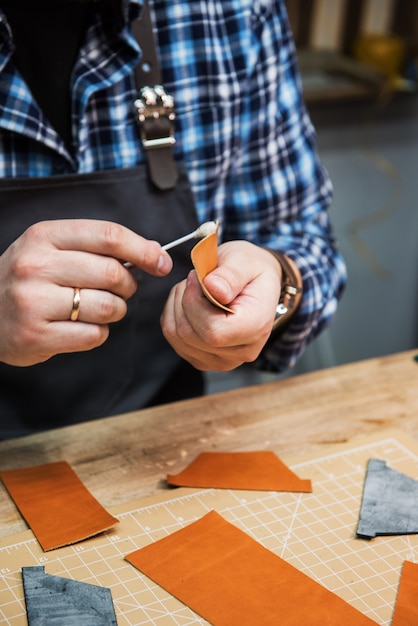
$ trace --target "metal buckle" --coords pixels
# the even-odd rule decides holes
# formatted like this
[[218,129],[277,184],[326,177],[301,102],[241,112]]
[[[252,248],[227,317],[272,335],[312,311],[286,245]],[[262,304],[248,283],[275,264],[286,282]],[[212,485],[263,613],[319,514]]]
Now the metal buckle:
[[163,86],[159,85],[153,87],[145,86],[139,91],[139,96],[134,103],[137,111],[141,134],[141,138],[144,149],[151,149],[167,147],[175,144],[174,129],[175,112],[174,111],[174,101],[173,97],[167,94]]

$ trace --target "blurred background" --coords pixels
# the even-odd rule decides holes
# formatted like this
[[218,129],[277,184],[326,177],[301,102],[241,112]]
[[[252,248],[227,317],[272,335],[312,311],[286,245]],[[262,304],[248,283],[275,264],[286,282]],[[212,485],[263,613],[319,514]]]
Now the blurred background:
[[[332,219],[348,269],[348,285],[332,325],[313,342],[297,365],[287,376],[418,347],[418,0],[285,0],[297,48],[305,100],[316,129],[320,156],[330,174],[334,187],[334,200],[331,210]],[[208,393],[268,381],[278,377],[256,371],[249,365],[228,373],[207,373]]]

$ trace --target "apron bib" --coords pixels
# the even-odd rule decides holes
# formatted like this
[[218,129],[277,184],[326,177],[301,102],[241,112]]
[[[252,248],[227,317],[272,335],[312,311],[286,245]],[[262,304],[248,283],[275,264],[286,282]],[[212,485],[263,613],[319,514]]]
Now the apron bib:
[[[131,411],[150,404],[157,395],[160,402],[172,400],[158,395],[179,367],[186,365],[171,348],[162,335],[159,319],[171,287],[185,278],[191,268],[190,251],[193,244],[188,242],[170,251],[174,264],[172,272],[165,278],[154,277],[133,268],[139,280],[138,292],[128,301],[128,313],[122,321],[110,325],[110,336],[104,345],[91,351],[58,355],[41,364],[23,368],[0,364],[0,436],[17,436],[41,430]],[[0,254],[33,223],[44,220],[84,218],[117,221],[145,237],[164,243],[197,229],[198,224],[192,195],[185,171],[180,164],[178,181],[175,188],[164,191],[157,190],[149,181],[147,169],[144,165],[130,169],[40,178],[0,180]]]

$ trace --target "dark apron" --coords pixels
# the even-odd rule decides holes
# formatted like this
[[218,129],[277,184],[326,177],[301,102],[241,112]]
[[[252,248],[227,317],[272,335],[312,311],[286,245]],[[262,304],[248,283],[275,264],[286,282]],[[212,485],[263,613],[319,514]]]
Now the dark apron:
[[[188,389],[189,379],[183,375],[183,391],[179,393],[178,372],[185,368],[196,384],[197,372],[180,359],[164,339],[160,327],[159,319],[170,289],[176,283],[184,279],[191,268],[190,251],[192,244],[188,243],[170,251],[174,264],[172,272],[165,278],[154,277],[134,269],[139,281],[137,293],[128,302],[128,312],[124,320],[110,325],[110,336],[103,346],[90,351],[55,356],[45,363],[24,368],[0,364],[0,438],[8,437],[130,411],[152,404],[195,395],[196,391]],[[165,243],[194,230],[198,225],[193,199],[185,172],[180,168],[179,180],[174,190],[158,191],[149,181],[146,166],[130,169],[40,178],[0,180],[0,254],[33,223],[47,219],[84,218],[117,221],[145,237]],[[199,385],[201,390],[201,377],[199,372]]]

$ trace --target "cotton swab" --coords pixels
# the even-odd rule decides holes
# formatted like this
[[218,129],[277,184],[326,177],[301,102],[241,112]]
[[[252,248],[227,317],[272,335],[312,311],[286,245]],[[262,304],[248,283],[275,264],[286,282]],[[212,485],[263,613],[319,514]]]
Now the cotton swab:
[[212,234],[216,232],[217,227],[217,223],[213,221],[209,221],[204,223],[198,228],[194,231],[175,240],[162,246],[162,250],[167,250],[179,245],[184,242],[194,238],[202,238]]
[[[213,221],[209,221],[202,224],[194,231],[190,233],[172,241],[162,246],[162,249],[166,251],[187,241],[194,238],[202,238],[210,235],[216,232],[217,228],[217,222]],[[134,266],[131,262],[126,262],[122,264],[128,269]]]

